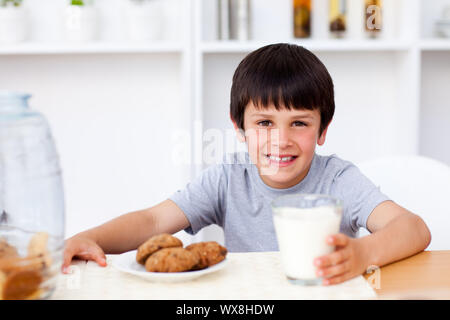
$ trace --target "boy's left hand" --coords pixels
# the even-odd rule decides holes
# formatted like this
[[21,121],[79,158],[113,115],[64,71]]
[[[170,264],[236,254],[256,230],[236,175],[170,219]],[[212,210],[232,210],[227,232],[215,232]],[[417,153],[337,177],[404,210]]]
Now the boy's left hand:
[[367,258],[366,259],[367,250],[364,250],[363,243],[358,239],[351,238],[341,233],[327,237],[326,241],[328,245],[335,246],[335,250],[333,253],[314,259],[314,264],[317,268],[316,273],[318,277],[323,277],[323,285],[337,284],[362,274],[366,272]]

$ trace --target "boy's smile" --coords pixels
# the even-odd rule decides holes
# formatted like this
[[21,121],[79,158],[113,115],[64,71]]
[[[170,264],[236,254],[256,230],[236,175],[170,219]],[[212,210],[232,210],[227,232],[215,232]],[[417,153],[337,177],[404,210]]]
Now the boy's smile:
[[[316,143],[321,145],[325,142],[326,130],[319,136],[320,120],[320,114],[318,110],[309,110],[305,109],[299,110],[282,108],[278,110],[272,104],[265,108],[258,108],[251,101],[245,109],[244,120],[245,137],[241,137],[241,141],[247,142],[248,152],[252,161],[257,167],[262,180],[269,186],[275,188],[289,188],[299,183],[307,174],[314,156]],[[238,129],[235,123],[235,128]]]
[[294,155],[282,154],[278,155],[268,154],[264,156],[266,156],[266,160],[268,161],[270,166],[281,167],[285,167],[289,166],[294,163],[298,156]]

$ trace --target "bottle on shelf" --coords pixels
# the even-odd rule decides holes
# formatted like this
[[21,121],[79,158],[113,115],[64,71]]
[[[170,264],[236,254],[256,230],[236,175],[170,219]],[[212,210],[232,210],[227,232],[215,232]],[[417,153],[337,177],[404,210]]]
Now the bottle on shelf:
[[230,34],[229,36],[230,31],[229,20],[229,0],[218,0],[218,39],[221,40],[229,40],[230,38]]
[[382,18],[383,0],[365,0],[365,27],[367,36],[371,38],[375,38],[379,37],[382,30],[383,23]]
[[230,21],[229,25],[230,29],[229,32],[230,39],[234,40],[238,40],[245,41],[250,39],[250,0],[229,0],[229,15]]
[[294,28],[294,38],[307,38],[311,36],[311,0],[293,0],[293,6]]
[[346,0],[330,0],[329,3],[330,22],[329,26],[330,30],[330,33],[333,37],[340,38],[344,37],[346,32],[346,10],[347,12],[346,4]]

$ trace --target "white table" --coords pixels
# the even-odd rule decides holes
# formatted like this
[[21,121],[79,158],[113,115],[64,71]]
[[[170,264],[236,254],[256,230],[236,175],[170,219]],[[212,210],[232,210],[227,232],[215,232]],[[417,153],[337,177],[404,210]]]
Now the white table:
[[111,263],[116,255],[107,255],[108,267],[101,267],[91,261],[74,261],[71,266],[72,274],[61,274],[58,279],[58,287],[50,299],[155,299],[180,300],[184,299],[195,300],[228,300],[232,299],[243,300],[250,300],[333,299],[376,299],[376,294],[362,275],[339,285],[323,287],[305,287],[294,285],[288,282],[282,271],[279,252],[263,252],[261,253],[231,253],[227,254],[228,263],[225,268],[214,273],[208,274],[196,279],[180,283],[156,283],[116,270]]

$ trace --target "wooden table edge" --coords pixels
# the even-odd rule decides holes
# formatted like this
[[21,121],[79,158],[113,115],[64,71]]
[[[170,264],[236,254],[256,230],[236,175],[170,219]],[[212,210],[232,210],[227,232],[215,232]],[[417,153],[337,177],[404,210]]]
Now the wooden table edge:
[[384,266],[380,268],[369,269],[363,276],[376,293],[379,299],[401,299],[426,300],[430,299],[435,300],[450,300],[450,250],[441,250],[439,251],[423,251],[417,254]]

